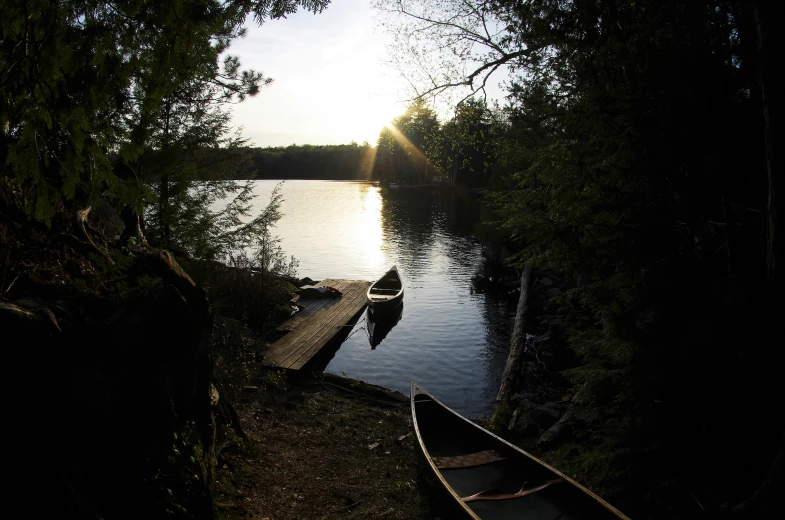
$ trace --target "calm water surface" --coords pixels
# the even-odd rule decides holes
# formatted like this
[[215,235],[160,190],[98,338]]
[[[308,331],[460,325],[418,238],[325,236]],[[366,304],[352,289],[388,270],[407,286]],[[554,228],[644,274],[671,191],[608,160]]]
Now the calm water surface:
[[[367,319],[365,313],[327,366],[326,371],[341,374],[400,391],[408,395],[410,381],[415,380],[461,414],[477,417],[489,415],[506,357],[516,306],[495,296],[476,292],[470,280],[481,260],[481,246],[471,235],[474,218],[471,200],[445,193],[391,193],[383,196],[378,187],[367,183],[299,180],[283,184],[283,216],[275,229],[286,255],[294,255],[300,262],[298,274],[317,280],[328,278],[376,280],[394,264],[399,268],[405,289],[402,319],[375,349],[371,347],[367,331]],[[257,181],[258,204],[266,203],[277,181]]]

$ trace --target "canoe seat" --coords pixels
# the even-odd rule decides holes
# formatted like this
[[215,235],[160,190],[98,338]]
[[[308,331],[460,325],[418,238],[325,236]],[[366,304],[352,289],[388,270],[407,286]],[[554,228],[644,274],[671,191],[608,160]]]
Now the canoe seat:
[[525,497],[534,494],[547,488],[555,484],[559,484],[565,482],[561,479],[554,479],[552,480],[547,480],[538,485],[527,488],[526,484],[516,493],[503,493],[496,489],[491,489],[466,497],[460,498],[464,503],[468,503],[476,501],[482,501],[505,500]]
[[375,288],[370,290],[371,294],[396,294],[401,291],[399,290],[401,289],[379,289]]
[[506,459],[494,450],[486,450],[480,452],[464,455],[448,457],[432,457],[434,464],[438,469],[458,469],[478,466]]

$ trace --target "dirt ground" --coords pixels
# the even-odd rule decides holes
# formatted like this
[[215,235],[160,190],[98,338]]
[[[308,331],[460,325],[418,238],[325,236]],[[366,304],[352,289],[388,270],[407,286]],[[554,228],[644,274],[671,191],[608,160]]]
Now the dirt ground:
[[315,378],[295,383],[287,382],[281,373],[268,373],[267,382],[235,394],[234,405],[247,440],[234,433],[224,432],[217,447],[217,498],[219,519],[253,518],[274,520],[337,519],[390,519],[413,520],[434,518],[429,509],[428,491],[420,464],[421,454],[412,428],[409,404],[401,396],[385,397],[378,388],[349,380]]

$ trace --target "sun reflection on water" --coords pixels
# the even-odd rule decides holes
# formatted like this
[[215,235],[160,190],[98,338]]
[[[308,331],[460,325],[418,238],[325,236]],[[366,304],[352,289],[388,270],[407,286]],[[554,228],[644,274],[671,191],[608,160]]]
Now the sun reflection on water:
[[[481,258],[482,247],[469,236],[472,223],[453,218],[457,211],[466,212],[465,203],[440,192],[407,194],[382,192],[372,183],[292,180],[283,185],[282,218],[274,230],[286,255],[293,255],[300,261],[298,274],[317,280],[328,279],[376,280],[393,265],[398,265],[406,293],[402,319],[386,335],[383,343],[374,349],[367,334],[368,322],[361,317],[325,369],[405,392],[411,380],[417,380],[459,412],[472,416],[488,414],[494,401],[509,344],[509,332],[515,308],[473,290],[471,279],[476,264]],[[259,209],[263,208],[277,181],[257,181]]]
[[352,243],[356,250],[357,254],[363,258],[366,264],[379,269],[379,275],[383,274],[384,270],[385,256],[382,248],[384,240],[382,225],[382,200],[379,188],[374,186],[367,186],[366,189],[360,191],[361,200],[353,223],[352,238]]

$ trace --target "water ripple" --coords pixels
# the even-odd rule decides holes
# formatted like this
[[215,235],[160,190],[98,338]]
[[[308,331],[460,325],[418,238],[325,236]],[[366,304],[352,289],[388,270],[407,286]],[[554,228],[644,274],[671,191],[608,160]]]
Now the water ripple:
[[[471,416],[486,416],[490,411],[506,356],[515,306],[472,290],[471,278],[481,260],[481,246],[471,237],[474,207],[471,201],[443,193],[382,195],[378,187],[365,183],[318,181],[287,181],[283,188],[283,217],[276,229],[285,252],[300,260],[300,275],[314,278],[376,279],[392,265],[397,265],[404,281],[405,301],[402,319],[374,350],[371,346],[362,319],[327,366],[327,371],[351,376],[407,393],[410,381],[415,380],[459,412]],[[260,205],[267,200],[276,181],[257,181]]]

